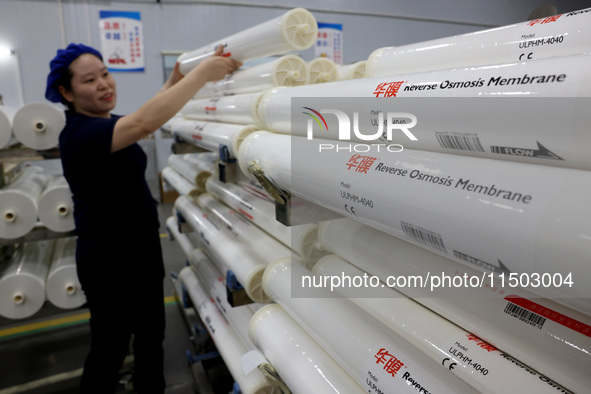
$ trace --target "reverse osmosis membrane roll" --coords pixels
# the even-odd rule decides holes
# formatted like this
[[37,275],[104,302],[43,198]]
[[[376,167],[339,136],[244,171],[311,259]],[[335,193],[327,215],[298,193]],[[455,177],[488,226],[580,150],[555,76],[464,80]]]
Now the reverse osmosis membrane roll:
[[[206,154],[206,157],[194,158],[189,157],[183,154],[174,154],[169,156],[168,161],[169,166],[176,170],[180,174],[197,187],[199,188],[200,184],[200,180],[203,176],[210,175],[215,168],[210,160],[217,156]],[[201,153],[195,155],[202,155]]]
[[338,75],[337,66],[331,59],[319,57],[312,60],[308,62],[309,74],[309,84],[320,84],[339,80],[338,79]]
[[197,93],[194,97],[196,99],[258,92],[279,86],[298,86],[308,84],[309,74],[308,65],[301,57],[294,55],[286,55],[277,59],[244,69],[240,69],[218,81],[209,82],[202,88]]
[[[554,166],[591,170],[591,157],[585,148],[591,145],[591,135],[588,131],[591,115],[588,109],[591,102],[591,54],[501,64],[449,69],[351,80],[289,88],[275,88],[265,92],[258,103],[257,118],[260,129],[296,135],[335,140],[346,139],[367,144],[401,144],[406,149],[425,150]],[[318,119],[318,114],[325,122],[313,123],[312,115]],[[298,111],[291,113],[292,104]],[[300,106],[317,112],[303,110]]]
[[49,229],[58,232],[67,232],[75,229],[73,206],[72,193],[66,180],[63,175],[55,175],[49,179],[40,197],[38,207],[38,216],[40,221]]
[[[588,372],[591,367],[591,356],[589,352],[591,345],[591,318],[548,299],[542,299],[522,288],[501,287],[498,276],[496,282],[487,281],[478,287],[446,284],[453,292],[448,295],[436,297],[437,293],[430,288],[430,284],[423,288],[420,284],[399,285],[395,288],[445,318],[515,357],[544,375],[576,392],[585,392],[591,385],[591,377]],[[439,277],[448,276],[482,277],[482,271],[461,264],[348,218],[322,222],[319,227],[319,239],[323,246],[329,251],[337,254],[362,270],[379,278],[390,285],[399,283],[388,282],[389,277],[415,277],[428,278],[429,274]],[[374,289],[370,288],[371,295]]]
[[232,328],[224,318],[209,295],[204,289],[202,284],[199,280],[192,267],[185,267],[180,271],[179,276],[189,295],[200,317],[214,341],[217,349],[220,353],[233,378],[238,382],[242,392],[246,393],[261,394],[281,394],[278,384],[265,377],[257,368],[246,374],[243,369],[240,361],[242,356],[248,352]]
[[17,110],[13,122],[13,131],[16,138],[23,144],[33,149],[44,150],[52,148],[58,145],[58,141],[59,135],[65,125],[65,114],[64,109],[52,104],[40,102],[25,105]]
[[376,321],[363,311],[346,299],[331,297],[325,289],[319,288],[311,290],[307,298],[291,297],[292,279],[297,282],[301,276],[312,275],[310,271],[296,261],[286,259],[270,265],[265,272],[263,283],[266,292],[362,387],[373,393],[415,393],[422,388],[423,392],[438,393],[474,393],[478,391],[436,364],[424,354],[419,352],[397,334]]
[[[561,389],[554,384],[547,384],[548,378],[524,369],[512,362],[513,357],[506,358],[504,352],[487,343],[391,288],[378,286],[371,290],[376,298],[349,298],[351,301],[429,356],[436,362],[443,365],[462,379],[482,392],[498,393],[503,392],[546,392],[551,393]],[[313,273],[321,278],[363,277],[368,274],[335,255],[330,255],[320,259],[314,267]],[[350,287],[344,286],[337,289],[345,296],[356,297]]]
[[191,99],[180,111],[183,116],[188,119],[220,122],[246,125],[255,124],[256,106],[263,92],[256,92],[216,98],[202,99]]
[[266,265],[258,261],[251,255],[246,246],[235,241],[232,235],[215,225],[202,210],[185,196],[180,196],[175,203],[175,207],[191,227],[197,232],[200,241],[199,246],[224,269],[219,268],[225,275],[227,270],[232,270],[239,282],[244,288],[249,297],[254,301],[264,303],[269,301],[269,297],[264,292],[261,282]]
[[367,60],[362,60],[364,61],[359,61],[351,64],[341,65],[337,65],[337,81],[356,79],[363,78],[366,76],[366,66]]
[[330,393],[341,394],[356,393],[360,394],[369,392],[360,386],[322,349],[314,341],[278,304],[270,304],[260,309],[253,317],[250,322],[249,329],[250,335],[253,341],[275,368],[292,393],[298,394],[321,393],[326,394]]
[[206,186],[207,192],[214,196],[258,226],[300,255],[303,259],[310,260],[318,259],[320,255],[317,249],[317,224],[307,224],[288,227],[279,222],[275,218],[275,208],[273,203],[267,199],[264,195],[260,195],[256,190],[247,189],[232,183],[224,183],[212,177],[207,179]]
[[0,315],[10,319],[22,319],[32,316],[40,310],[46,300],[45,285],[54,246],[54,241],[41,241],[21,244],[16,248],[15,252],[0,277]]
[[10,183],[0,190],[0,238],[13,239],[23,236],[32,230],[37,222],[38,212],[38,202],[48,178],[41,167],[35,166],[31,166],[23,169],[19,175]]
[[186,161],[193,164],[198,171],[202,171],[206,172],[215,173],[217,165],[219,158],[219,154],[216,152],[202,152],[198,153],[187,153],[180,156]]
[[181,195],[190,195],[197,190],[196,189],[195,185],[188,180],[170,166],[166,166],[162,171],[162,175],[163,179]]
[[178,242],[180,247],[188,261],[190,255],[193,250],[197,248],[190,239],[187,235],[180,232],[177,218],[174,216],[170,216],[166,221],[166,225],[167,229],[171,234],[174,240]]
[[182,54],[177,60],[180,64],[180,73],[186,74],[204,59],[214,53],[219,44],[224,46],[224,55],[229,56],[239,61],[243,61],[280,54],[295,50],[302,50],[310,48],[316,40],[318,29],[316,20],[310,12],[302,8],[295,8],[280,16],[272,19],[211,43],[195,50]]
[[[330,142],[255,131],[241,144],[238,162],[245,173],[250,162],[257,163],[279,187],[316,204],[466,264],[478,264],[492,272],[511,271],[532,277],[524,286],[543,297],[558,298],[591,313],[590,293],[587,283],[591,282],[591,273],[586,262],[591,260],[591,210],[584,209],[591,198],[591,172],[406,149],[401,152],[394,152],[367,145],[371,150],[360,153],[343,149],[339,152],[319,152],[319,146]],[[557,285],[547,286],[536,285],[532,278],[544,273],[556,279]]]
[[378,48],[367,59],[367,76],[382,76],[410,72],[431,70],[435,68],[448,68],[555,57],[591,51],[591,16],[588,8],[580,11],[576,11],[487,30],[395,47]]
[[232,158],[235,158],[238,151],[239,143],[249,134],[259,129],[256,125],[242,125],[227,123],[220,123],[187,119],[175,121],[172,127],[172,131],[173,135],[189,143],[217,153],[222,145],[227,147],[228,152]]
[[68,237],[66,238],[61,238],[55,241],[55,248],[46,281],[46,295],[48,300],[54,305],[59,308],[66,309],[72,309],[80,307],[87,301],[78,278],[76,264],[76,237]]
[[0,106],[0,149],[12,145],[16,140],[14,137],[12,123],[17,110],[16,108],[4,106]]

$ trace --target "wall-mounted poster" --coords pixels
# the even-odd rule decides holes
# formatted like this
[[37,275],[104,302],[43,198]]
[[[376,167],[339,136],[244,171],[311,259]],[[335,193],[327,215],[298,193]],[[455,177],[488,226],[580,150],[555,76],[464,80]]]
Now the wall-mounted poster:
[[102,53],[105,63],[110,71],[117,72],[144,72],[144,64],[143,29],[140,12],[100,10],[100,14],[99,23],[102,47]]
[[343,64],[343,31],[342,24],[326,23],[318,22],[318,34],[315,46],[315,57],[325,57],[332,60],[336,64]]

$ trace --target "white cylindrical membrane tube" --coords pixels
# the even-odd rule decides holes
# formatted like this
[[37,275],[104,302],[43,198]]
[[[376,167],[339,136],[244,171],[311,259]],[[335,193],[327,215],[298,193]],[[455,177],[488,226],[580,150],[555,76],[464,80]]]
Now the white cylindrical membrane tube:
[[172,132],[174,136],[193,145],[206,149],[213,152],[219,152],[221,146],[226,146],[231,157],[235,158],[240,144],[245,137],[259,128],[255,125],[242,125],[227,123],[220,123],[208,121],[203,121],[187,119],[175,121],[172,127]]
[[395,47],[379,48],[370,55],[367,62],[367,76],[383,76],[401,73],[431,70],[437,68],[448,68],[556,57],[591,51],[591,17],[589,9],[582,10],[486,30]]
[[55,242],[55,248],[46,282],[46,294],[47,298],[54,306],[64,309],[73,309],[82,306],[86,301],[86,297],[83,291],[77,275],[76,256],[76,237],[59,238]]
[[316,40],[318,29],[316,20],[310,12],[302,8],[295,8],[280,16],[231,35],[189,52],[182,54],[177,60],[180,64],[180,73],[186,74],[204,59],[214,53],[219,44],[224,46],[224,56],[230,56],[239,61],[243,61],[280,54],[295,50],[299,51],[310,48]]
[[260,194],[257,190],[250,188],[246,188],[230,183],[224,183],[213,177],[207,178],[206,187],[207,192],[220,200],[274,237],[285,245],[289,247],[299,255],[306,260],[312,260],[317,259],[320,255],[316,248],[317,244],[317,224],[306,224],[289,227],[282,224],[275,219],[275,208],[274,203],[267,199],[265,195]]
[[280,393],[278,385],[274,382],[267,378],[257,369],[251,371],[246,375],[240,361],[242,356],[249,351],[242,343],[232,328],[222,315],[198,278],[192,267],[185,267],[180,271],[179,276],[182,283],[186,289],[201,319],[215,343],[217,349],[220,353],[233,378],[238,382],[242,392],[257,394],[276,394]]
[[247,125],[255,124],[256,106],[263,92],[249,93],[223,97],[204,99],[192,99],[184,105],[180,112],[187,119],[209,121]]
[[0,106],[0,149],[11,145],[17,141],[14,137],[12,124],[13,124],[14,115],[16,114],[17,110],[15,107]]
[[32,230],[37,222],[38,212],[38,202],[48,178],[41,167],[35,166],[23,168],[18,176],[10,183],[0,190],[0,238],[13,239],[23,236]]
[[174,240],[176,240],[188,261],[191,254],[193,250],[197,248],[197,247],[187,235],[180,232],[177,218],[174,216],[170,216],[166,221],[166,228],[171,234]]
[[219,158],[219,154],[216,152],[202,152],[198,153],[187,153],[182,155],[182,158],[186,161],[192,164],[199,172],[203,171],[206,172],[215,173],[217,166]]
[[338,75],[337,66],[331,59],[319,57],[312,60],[308,62],[309,74],[309,84],[318,84],[330,82],[338,80]]
[[367,60],[362,60],[364,61],[359,61],[351,64],[343,65],[337,65],[337,81],[356,79],[363,78],[366,76],[366,66]]
[[[591,157],[585,148],[591,145],[591,135],[588,131],[591,115],[588,110],[591,93],[591,54],[586,54],[486,66],[458,68],[334,82],[327,85],[311,85],[289,88],[274,88],[264,93],[257,106],[257,121],[262,130],[334,140],[345,139],[368,144],[401,144],[406,149],[425,150],[554,166],[591,170]],[[293,98],[306,98],[304,107],[313,107],[326,122],[322,129],[299,106],[292,119],[291,107]],[[313,98],[331,98],[326,104],[317,103],[321,108],[311,104]],[[335,111],[344,112],[343,120],[349,120],[349,124],[341,123]]]
[[48,181],[40,197],[38,207],[38,216],[43,225],[52,230],[58,232],[67,232],[75,229],[72,194],[64,175],[53,175]]
[[[469,287],[446,285],[451,291],[438,296],[437,287],[430,287],[434,281],[423,288],[420,284],[393,287],[466,330],[485,340],[546,376],[576,392],[585,392],[591,385],[591,377],[588,372],[591,367],[591,357],[589,353],[591,346],[591,318],[548,299],[543,299],[521,288],[501,287],[497,277],[495,282],[486,281],[482,286]],[[348,218],[322,222],[319,227],[319,240],[325,249],[342,257],[360,269],[379,278],[390,286],[398,284],[391,281],[393,277],[414,278],[427,278],[429,273],[440,278],[462,276],[482,278],[482,271],[461,264]]]
[[267,293],[361,386],[367,389],[373,389],[372,393],[400,393],[405,392],[414,393],[422,388],[430,393],[470,393],[476,390],[414,348],[397,334],[374,319],[347,299],[331,296],[327,289],[319,288],[311,289],[305,297],[292,297],[292,282],[297,283],[306,276],[312,276],[311,272],[295,260],[286,259],[271,264],[264,273],[263,285]]
[[[445,367],[455,364],[450,370],[467,383],[478,389],[479,392],[497,393],[502,392],[556,392],[560,388],[547,384],[548,378],[533,374],[512,362],[513,358],[507,359],[503,352],[463,329],[391,288],[381,287],[383,283],[377,282],[374,287],[368,285],[373,296],[378,298],[355,298],[355,292],[351,286],[337,286],[337,291],[348,297],[351,301],[437,362]],[[330,255],[320,259],[311,271],[320,278],[357,278],[363,280],[367,273],[352,265],[336,255]]]
[[234,236],[214,224],[203,211],[185,196],[181,196],[175,201],[175,206],[189,225],[199,235],[199,245],[218,265],[221,271],[225,274],[227,270],[232,270],[238,281],[244,288],[249,297],[254,301],[263,303],[268,302],[269,298],[262,288],[262,277],[266,266],[254,258],[250,253],[246,245],[236,242]]
[[256,131],[241,144],[238,161],[243,171],[249,162],[259,163],[266,173],[279,187],[316,204],[466,264],[473,264],[477,261],[486,262],[489,270],[499,272],[504,266],[508,271],[530,275],[557,275],[561,278],[558,286],[536,286],[532,280],[530,291],[549,298],[563,298],[565,302],[590,312],[589,289],[586,284],[591,282],[591,272],[585,262],[591,261],[591,211],[585,208],[591,198],[591,172],[406,149],[396,153],[371,145],[369,151],[356,153],[353,148],[336,152],[319,152],[319,146],[330,142]]
[[52,104],[40,102],[25,105],[17,110],[13,122],[13,131],[16,138],[24,145],[33,149],[44,150],[52,148],[58,145],[58,141],[59,135],[65,125],[65,114],[64,109]]
[[167,165],[162,171],[162,178],[173,188],[181,195],[188,195],[192,193],[196,189],[194,183],[192,183],[171,167]]
[[45,285],[55,241],[39,241],[20,244],[16,249],[0,278],[0,315],[10,319],[22,319],[32,316],[41,309],[46,299]]
[[368,392],[356,383],[291,317],[277,304],[269,304],[258,310],[250,321],[249,330],[252,340],[275,368],[292,393],[298,394],[321,393],[325,394],[332,393],[338,394],[353,393],[359,394]]
[[194,99],[225,96],[258,92],[279,86],[298,86],[308,84],[309,75],[308,64],[301,57],[294,55],[286,55],[277,59],[244,69],[240,69],[218,81],[209,82],[195,94]]
[[169,156],[168,161],[169,166],[171,167],[193,184],[197,186],[197,177],[203,172],[212,173],[210,172],[216,168],[211,164],[210,160],[214,160],[214,155],[208,154],[202,160],[193,158],[189,158],[184,154],[174,154]]

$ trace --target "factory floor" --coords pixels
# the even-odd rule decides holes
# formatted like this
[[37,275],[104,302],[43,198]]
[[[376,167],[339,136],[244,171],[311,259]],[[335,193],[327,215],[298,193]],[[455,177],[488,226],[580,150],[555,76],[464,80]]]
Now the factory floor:
[[[19,393],[77,393],[84,360],[89,348],[90,334],[87,309],[63,310],[46,303],[40,312],[29,318],[16,321],[0,317],[0,394]],[[186,259],[177,242],[170,238],[165,226],[166,220],[172,213],[172,204],[159,204],[161,242],[167,275],[165,279],[166,327],[164,344],[165,362],[166,394],[190,394],[195,393],[226,394],[232,391],[232,379],[219,356],[203,357],[204,350],[211,351],[208,336],[201,333],[198,339],[192,335],[188,325],[195,326],[188,318],[182,303],[177,301],[173,276],[185,266]],[[130,353],[121,372],[121,380],[126,381],[129,375],[125,372],[133,367],[133,357]],[[131,392],[132,384],[120,383],[116,393]],[[200,361],[189,363],[189,354]]]

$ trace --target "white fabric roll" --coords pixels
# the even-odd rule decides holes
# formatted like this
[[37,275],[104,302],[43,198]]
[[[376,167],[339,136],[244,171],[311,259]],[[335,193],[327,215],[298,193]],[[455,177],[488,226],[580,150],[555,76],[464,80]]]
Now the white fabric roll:
[[252,340],[265,356],[270,361],[289,388],[292,393],[297,394],[322,393],[326,394],[331,393],[340,394],[367,393],[323,350],[314,341],[277,303],[262,307],[251,319],[249,329]]
[[57,232],[67,232],[75,229],[72,194],[64,175],[55,175],[49,179],[39,199],[38,212],[39,220],[48,228]]
[[364,78],[366,74],[366,66],[367,60],[362,60],[364,61],[359,61],[351,64],[343,65],[337,65],[337,79],[338,81],[354,79]]
[[13,239],[23,236],[31,231],[37,222],[38,212],[38,202],[48,178],[41,167],[35,166],[23,168],[13,181],[0,190],[0,238]]
[[257,92],[253,93],[249,93],[223,97],[206,99],[193,99],[186,103],[180,112],[187,119],[239,124],[246,125],[255,124],[256,108],[258,101],[264,92]]
[[0,149],[11,145],[17,141],[14,137],[12,123],[17,110],[16,108],[4,106],[0,106]]
[[309,84],[319,84],[329,82],[338,81],[338,76],[337,65],[331,60],[327,58],[316,58],[308,62],[309,74]]
[[44,150],[52,148],[58,145],[58,141],[59,135],[65,125],[65,114],[64,109],[55,105],[41,102],[38,102],[25,105],[19,108],[14,117],[13,126],[13,131],[16,138],[23,144],[33,149]]
[[68,237],[66,238],[61,238],[55,241],[55,248],[46,282],[46,295],[48,300],[54,305],[59,308],[66,309],[72,309],[80,307],[87,301],[78,278],[76,264],[76,237]]
[[162,178],[173,188],[181,195],[188,195],[192,193],[195,189],[195,185],[188,180],[173,168],[168,166],[163,169],[162,174]]
[[40,242],[31,242],[19,245],[0,278],[0,315],[10,319],[22,319],[32,316],[41,309],[46,299],[45,285],[54,246],[54,241],[42,241]]
[[204,59],[214,53],[217,46],[224,45],[224,55],[231,56],[236,60],[243,61],[275,55],[295,50],[302,50],[310,48],[315,42],[318,29],[316,20],[310,12],[302,8],[295,8],[280,16],[259,24],[207,45],[181,55],[177,60],[180,64],[180,72],[186,74]]

